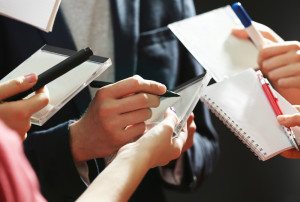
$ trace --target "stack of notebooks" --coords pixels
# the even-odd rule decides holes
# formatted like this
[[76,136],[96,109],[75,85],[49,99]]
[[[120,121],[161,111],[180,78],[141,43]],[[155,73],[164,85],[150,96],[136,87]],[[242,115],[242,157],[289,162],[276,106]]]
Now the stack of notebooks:
[[[209,86],[204,90],[201,100],[210,108],[231,131],[257,155],[260,160],[267,160],[283,151],[293,148],[280,125],[278,124],[277,119],[264,93],[255,71],[254,70],[257,66],[258,51],[250,40],[244,40],[236,38],[230,34],[233,27],[243,26],[229,5],[191,18],[170,24],[169,27],[176,36],[212,76],[217,83]],[[278,94],[279,100],[279,104],[284,114],[291,114],[298,113],[287,100]],[[300,132],[299,127],[294,127],[293,130],[296,136],[300,136]]]

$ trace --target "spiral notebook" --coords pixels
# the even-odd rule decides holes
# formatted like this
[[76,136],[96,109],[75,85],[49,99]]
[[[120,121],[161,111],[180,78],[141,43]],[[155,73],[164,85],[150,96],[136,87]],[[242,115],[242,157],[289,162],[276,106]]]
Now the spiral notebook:
[[[283,151],[293,148],[284,133],[282,127],[278,124],[277,119],[262,89],[256,73],[253,69],[249,69],[222,81],[209,86],[204,91],[201,100],[210,108],[230,130],[257,155],[259,159],[264,161],[267,160]],[[298,113],[296,109],[278,93],[279,100],[279,104],[284,114],[291,114]],[[297,134],[300,135],[300,127],[292,127],[297,139]],[[296,140],[300,143],[299,139]]]

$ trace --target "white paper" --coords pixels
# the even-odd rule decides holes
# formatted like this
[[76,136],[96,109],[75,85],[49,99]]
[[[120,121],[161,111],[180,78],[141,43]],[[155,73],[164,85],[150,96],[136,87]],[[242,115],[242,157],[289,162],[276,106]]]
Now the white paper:
[[236,38],[230,33],[233,27],[242,26],[239,20],[234,13],[230,6],[226,6],[194,17],[170,24],[169,27],[176,36],[206,70],[211,73],[212,77],[218,82],[224,79],[242,71],[248,68],[254,68],[258,66],[256,61],[257,61],[258,52],[254,45],[248,40],[244,40]]
[[25,23],[29,24],[47,32],[52,31],[53,24],[60,4],[61,0],[0,0],[0,14]]

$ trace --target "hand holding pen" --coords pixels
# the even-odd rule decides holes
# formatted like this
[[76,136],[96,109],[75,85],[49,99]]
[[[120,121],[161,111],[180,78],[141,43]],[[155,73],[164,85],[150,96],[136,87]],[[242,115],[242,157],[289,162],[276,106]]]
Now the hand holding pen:
[[[262,88],[270,104],[276,116],[283,115],[283,113],[278,103],[278,98],[275,91],[270,84],[267,79],[265,79],[260,71],[257,71],[258,79],[262,86]],[[282,126],[285,134],[288,138],[290,142],[293,146],[297,150],[299,151],[298,144],[297,144],[295,136],[292,129],[289,127]]]

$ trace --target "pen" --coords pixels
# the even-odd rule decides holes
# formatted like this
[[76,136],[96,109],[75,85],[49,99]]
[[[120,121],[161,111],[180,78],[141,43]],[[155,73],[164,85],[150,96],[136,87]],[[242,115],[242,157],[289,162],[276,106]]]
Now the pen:
[[41,88],[47,84],[52,81],[71,70],[72,69],[77,66],[89,59],[89,57],[93,55],[93,51],[89,48],[85,48],[77,52],[71,56],[47,70],[39,75],[38,76],[38,80],[36,84],[30,89],[15,95],[11,97],[4,100],[5,101],[15,101],[23,99],[31,93]]
[[260,49],[262,48],[264,44],[264,40],[262,35],[261,34],[255,27],[252,23],[252,20],[247,13],[243,7],[240,2],[237,2],[232,5],[232,8],[236,15],[237,15],[241,22],[244,26],[251,39],[257,48]]
[[[272,108],[276,115],[276,116],[281,115],[283,115],[283,113],[278,103],[278,98],[276,95],[276,93],[266,78],[264,78],[261,72],[262,71],[257,71],[258,78],[262,86],[264,92]],[[299,151],[298,145],[297,145],[296,141],[295,136],[292,129],[284,126],[282,126],[286,135],[288,138],[291,144]]]
[[[100,88],[113,83],[109,82],[101,81],[92,81],[90,84],[91,87],[96,88]],[[180,95],[172,91],[167,90],[166,93],[165,93],[159,96],[164,97],[180,97]]]

